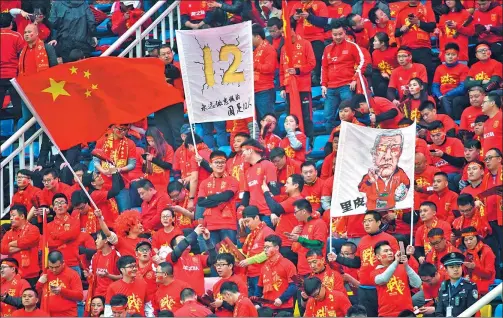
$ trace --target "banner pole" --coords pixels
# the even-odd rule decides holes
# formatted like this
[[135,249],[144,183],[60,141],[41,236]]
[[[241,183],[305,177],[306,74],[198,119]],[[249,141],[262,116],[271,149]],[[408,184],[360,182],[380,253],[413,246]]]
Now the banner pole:
[[333,239],[332,241],[333,233],[333,226],[332,222],[333,222],[332,216],[330,216],[330,230],[329,239],[330,237],[329,246],[329,252],[333,252],[332,247],[333,249]]
[[[49,131],[29,100],[24,91],[16,80],[17,79],[12,79],[11,82],[14,87],[33,115],[46,134],[49,138],[63,160],[71,172],[75,179],[90,201],[91,204],[95,210],[99,210],[96,204],[91,197],[89,193],[73,169],[55,141]],[[70,198],[67,199],[70,200]]]

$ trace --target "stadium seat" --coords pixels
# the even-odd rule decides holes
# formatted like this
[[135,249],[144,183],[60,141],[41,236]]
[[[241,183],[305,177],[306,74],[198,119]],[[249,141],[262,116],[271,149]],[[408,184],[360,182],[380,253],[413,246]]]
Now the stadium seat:
[[492,306],[489,304],[482,307],[479,312],[480,313],[480,317],[492,317]]
[[203,129],[202,124],[195,124],[194,133],[201,137],[203,136]]
[[285,103],[285,99],[282,98],[280,94],[280,91],[276,91],[276,103]]
[[315,158],[323,158],[325,154],[324,152],[324,148],[329,139],[329,135],[321,135],[314,138],[313,148],[310,154],[310,157]]
[[278,121],[276,129],[277,134],[281,137],[283,137],[287,134],[286,133],[284,126],[285,120],[287,115],[286,113],[282,113],[278,119]]
[[324,111],[322,110],[317,110],[313,111],[313,117],[312,115],[313,121],[314,131],[318,132],[323,131],[325,131],[325,124]]
[[311,141],[309,137],[307,137],[306,140],[306,151],[308,154],[311,150],[311,147],[310,146],[311,142],[309,141]]
[[324,161],[325,160],[318,160],[316,163],[316,169],[320,169]]
[[111,22],[111,18],[108,18],[103,21],[96,27],[96,32],[99,34],[106,33],[110,30],[108,28],[108,23]]
[[225,152],[226,156],[229,157],[230,153],[231,155],[232,150],[230,146],[223,146],[219,147],[219,150]]
[[502,317],[503,313],[503,304],[498,304],[496,308],[494,313],[494,317]]
[[7,138],[13,135],[14,131],[14,121],[13,119],[9,119],[7,120],[0,120],[0,136],[7,137]]
[[112,5],[113,4],[96,4],[93,6],[97,9],[106,13],[109,13],[111,11]]
[[319,86],[315,86],[317,87],[312,87],[311,92],[312,90],[312,99],[318,99],[322,97],[321,91],[321,87]]
[[113,36],[109,37],[105,37],[98,40],[98,46],[107,45],[111,45],[116,41],[117,41],[119,37],[117,36]]
[[7,147],[8,148],[4,150],[1,154],[2,157],[6,157],[10,155],[13,151],[13,145],[11,145]]

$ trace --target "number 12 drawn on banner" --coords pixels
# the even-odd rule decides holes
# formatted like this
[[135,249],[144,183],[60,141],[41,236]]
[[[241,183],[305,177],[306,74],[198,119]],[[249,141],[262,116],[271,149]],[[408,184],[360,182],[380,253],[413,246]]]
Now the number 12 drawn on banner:
[[[230,53],[234,58],[233,62],[229,65],[228,69],[224,73],[222,79],[222,84],[228,84],[244,82],[245,81],[244,72],[238,72],[237,70],[241,62],[242,53],[239,49],[237,45],[231,44],[225,44],[220,48],[219,55],[219,61],[228,61]],[[215,84],[214,71],[213,67],[212,52],[211,47],[206,46],[202,49],[203,53],[204,71],[207,86],[212,88]]]

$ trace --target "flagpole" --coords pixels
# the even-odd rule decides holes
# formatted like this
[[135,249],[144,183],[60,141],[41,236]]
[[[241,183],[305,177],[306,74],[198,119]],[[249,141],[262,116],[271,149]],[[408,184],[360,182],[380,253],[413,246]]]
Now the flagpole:
[[[89,193],[78,176],[76,174],[72,167],[55,141],[41,118],[36,111],[30,101],[26,95],[24,91],[16,80],[15,78],[11,80],[12,86],[14,87],[22,99],[30,110],[37,121],[49,138],[63,160],[73,175],[75,179],[90,201],[95,210],[99,210],[96,204],[91,197]],[[72,198],[68,198],[69,201]]]
[[332,225],[333,220],[331,216],[330,217],[330,230],[329,239],[330,237],[329,246],[329,251],[332,252],[333,245],[332,241],[333,231],[332,226],[333,228],[333,223]]

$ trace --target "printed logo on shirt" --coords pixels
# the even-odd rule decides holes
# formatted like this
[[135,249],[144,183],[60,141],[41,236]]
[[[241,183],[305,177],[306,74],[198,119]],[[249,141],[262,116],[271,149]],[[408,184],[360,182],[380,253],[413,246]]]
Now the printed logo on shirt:
[[191,12],[191,16],[193,17],[195,16],[199,16],[205,14],[205,11],[204,10],[201,10],[197,11]]
[[174,299],[168,295],[165,296],[165,297],[160,300],[160,306],[161,310],[172,310],[174,305],[176,303]]
[[499,122],[497,119],[493,124],[493,128],[497,128],[499,126]]
[[248,181],[248,185],[249,187],[253,186],[258,185],[258,180],[253,180],[249,182]]
[[143,305],[143,302],[136,294],[132,293],[132,294],[128,296],[128,304],[127,302],[128,311],[129,313],[133,313],[137,312],[138,313],[140,312]]
[[386,291],[390,296],[398,294],[403,295],[405,287],[405,285],[403,281],[399,278],[394,275],[393,275],[387,284],[387,289]]
[[369,263],[372,267],[374,264],[375,260],[375,256],[373,248],[373,246],[371,246],[363,251],[362,253],[362,257],[363,265],[368,265]]
[[347,55],[349,53],[348,50],[344,50],[343,49],[342,54]]
[[494,134],[494,132],[488,132],[490,133],[485,133],[484,136],[484,138],[492,137],[496,136]]
[[190,266],[184,265],[183,268],[183,270],[190,271],[199,271],[199,267],[197,266]]

